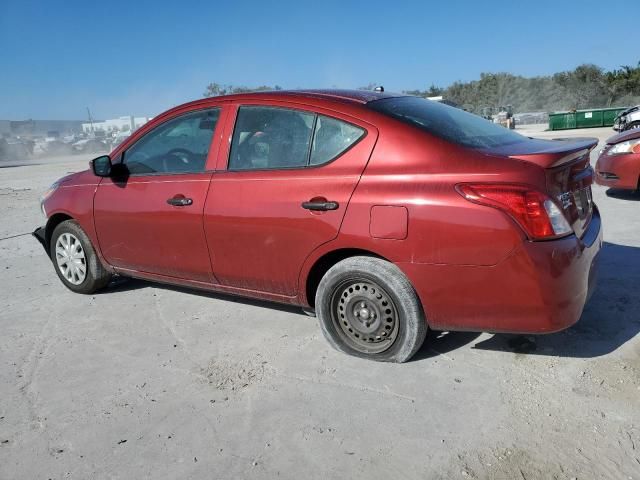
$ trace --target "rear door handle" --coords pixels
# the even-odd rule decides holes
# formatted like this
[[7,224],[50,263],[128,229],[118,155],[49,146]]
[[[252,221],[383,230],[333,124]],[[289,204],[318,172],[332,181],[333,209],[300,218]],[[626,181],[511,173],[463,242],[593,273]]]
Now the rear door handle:
[[320,202],[314,202],[311,201],[307,202],[302,202],[302,208],[314,211],[325,211],[334,210],[338,209],[339,205],[337,202],[330,201]]
[[186,206],[190,205],[194,202],[191,198],[187,198],[181,195],[177,195],[173,197],[168,199],[167,202],[169,205],[176,206]]

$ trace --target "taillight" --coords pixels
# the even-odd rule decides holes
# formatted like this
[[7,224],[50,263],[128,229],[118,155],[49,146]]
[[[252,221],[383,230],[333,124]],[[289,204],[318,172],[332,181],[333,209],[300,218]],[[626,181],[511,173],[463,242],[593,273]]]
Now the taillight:
[[460,184],[455,187],[462,196],[471,202],[499,209],[511,216],[525,232],[530,239],[537,240],[555,238],[572,233],[572,229],[561,210],[551,198],[538,190],[524,185],[498,184]]

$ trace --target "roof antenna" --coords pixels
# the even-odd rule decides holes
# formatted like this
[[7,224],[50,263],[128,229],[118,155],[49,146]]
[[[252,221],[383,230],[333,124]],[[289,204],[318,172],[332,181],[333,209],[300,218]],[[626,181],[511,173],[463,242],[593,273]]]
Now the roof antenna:
[[374,90],[376,92],[384,92],[384,87],[380,85],[380,86],[375,87]]

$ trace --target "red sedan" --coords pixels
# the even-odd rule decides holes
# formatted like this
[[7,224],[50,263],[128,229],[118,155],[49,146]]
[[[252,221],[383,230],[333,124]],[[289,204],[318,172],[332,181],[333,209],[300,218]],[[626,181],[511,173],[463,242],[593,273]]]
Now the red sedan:
[[632,130],[618,134],[608,139],[606,145],[602,150],[596,165],[596,182],[601,185],[620,189],[631,190],[640,190],[640,129],[632,129]]
[[93,159],[91,169],[58,180],[46,194],[41,205],[48,222],[34,233],[43,244],[62,282],[71,290],[87,294],[106,287],[114,274],[315,308],[323,334],[335,348],[350,354],[382,361],[406,362],[420,347],[428,329],[542,333],[562,330],[577,321],[594,285],[596,259],[602,243],[600,216],[591,196],[592,173],[588,157],[597,140],[553,141],[530,139],[458,109],[420,98],[376,92],[333,90],[244,94],[198,100],[169,110],[134,133],[110,155]]

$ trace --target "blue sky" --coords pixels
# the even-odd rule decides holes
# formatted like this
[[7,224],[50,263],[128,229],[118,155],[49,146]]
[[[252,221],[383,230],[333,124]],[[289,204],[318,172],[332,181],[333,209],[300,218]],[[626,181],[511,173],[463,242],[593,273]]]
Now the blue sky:
[[246,85],[277,84],[285,88],[328,87],[355,88],[373,81],[395,91],[438,85],[445,86],[456,80],[473,80],[483,71],[506,71],[527,76],[549,74],[589,62],[609,69],[640,61],[638,42],[622,43],[624,30],[637,40],[640,11],[640,0],[594,1],[563,0],[497,1],[486,0],[410,1],[281,1],[219,1],[71,0],[60,1],[0,0],[0,119],[83,119],[89,106],[97,119],[125,115],[154,115],[174,105],[200,97],[209,81]]

